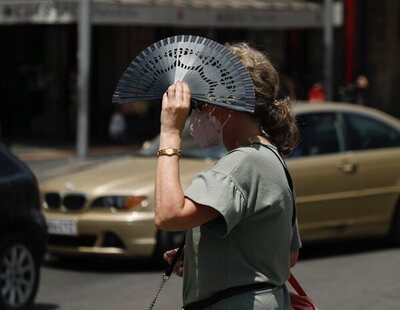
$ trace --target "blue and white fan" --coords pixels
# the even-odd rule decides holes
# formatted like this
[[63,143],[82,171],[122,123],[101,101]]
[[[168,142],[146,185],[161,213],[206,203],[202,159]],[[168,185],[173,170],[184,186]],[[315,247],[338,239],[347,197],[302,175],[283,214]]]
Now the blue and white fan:
[[253,113],[255,106],[255,94],[251,77],[241,62],[232,52],[222,45],[212,40],[197,36],[183,35],[166,38],[154,43],[139,54],[128,67],[119,82],[112,99],[112,103],[129,103],[137,101],[161,99],[169,86],[178,81],[186,82],[189,86],[194,99],[237,111],[241,111]]

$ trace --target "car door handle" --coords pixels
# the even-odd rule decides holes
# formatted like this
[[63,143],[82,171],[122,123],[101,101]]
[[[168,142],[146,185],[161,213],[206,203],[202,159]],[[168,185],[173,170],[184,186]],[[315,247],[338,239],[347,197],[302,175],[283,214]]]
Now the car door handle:
[[357,165],[353,163],[345,162],[338,165],[338,169],[345,173],[352,173],[356,171]]

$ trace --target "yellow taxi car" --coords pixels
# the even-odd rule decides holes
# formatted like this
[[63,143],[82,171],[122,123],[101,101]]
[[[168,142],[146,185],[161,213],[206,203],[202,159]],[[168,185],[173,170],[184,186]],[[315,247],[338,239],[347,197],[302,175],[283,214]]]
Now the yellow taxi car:
[[[304,242],[320,240],[339,239],[367,236],[379,236],[390,235],[400,243],[400,120],[371,108],[339,103],[321,104],[293,104],[292,108],[297,118],[301,134],[301,143],[286,161],[292,174],[296,189],[298,216],[301,235]],[[183,234],[158,231],[154,225],[154,184],[156,160],[155,156],[158,146],[158,139],[156,138],[131,157],[121,158],[53,179],[40,184],[43,205],[49,229],[49,251],[54,254],[85,254],[108,255],[123,257],[140,257],[157,255],[177,245]],[[188,186],[196,174],[212,165],[214,161],[225,154],[223,147],[200,149],[186,131],[183,136],[182,157],[180,161],[181,180],[184,186]]]

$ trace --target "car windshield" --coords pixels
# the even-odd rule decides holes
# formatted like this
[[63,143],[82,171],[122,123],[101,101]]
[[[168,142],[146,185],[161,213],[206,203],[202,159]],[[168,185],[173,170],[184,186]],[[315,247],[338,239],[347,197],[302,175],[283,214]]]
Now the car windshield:
[[[190,134],[189,129],[187,124],[182,134],[182,148],[181,146],[182,153],[182,157],[190,158],[213,159],[217,160],[218,159],[225,155],[227,151],[223,145],[216,146],[203,149],[196,143]],[[152,140],[144,143],[141,149],[134,154],[137,155],[142,156],[146,156],[154,157],[158,150],[159,146],[159,135]]]

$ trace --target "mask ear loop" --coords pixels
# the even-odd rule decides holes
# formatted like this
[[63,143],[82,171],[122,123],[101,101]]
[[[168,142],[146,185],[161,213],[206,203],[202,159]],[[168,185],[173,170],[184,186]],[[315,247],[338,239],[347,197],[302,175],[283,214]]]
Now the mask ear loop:
[[220,127],[219,133],[222,134],[223,129],[227,123],[231,118],[232,116],[230,111],[228,115],[228,116],[224,123],[222,124],[221,125],[221,129]]
[[[226,120],[225,120],[223,124],[221,124],[221,128],[219,132],[221,133],[223,129],[227,123],[231,118],[232,116],[232,114],[229,110],[229,113]],[[209,111],[208,116],[211,116],[215,118],[219,123],[219,121],[216,117],[216,116],[212,114],[215,111],[216,107],[214,106],[210,112]]]
[[213,114],[214,110],[215,112],[216,107],[214,105],[211,110],[206,114],[209,116],[214,116],[215,117]]
[[228,116],[224,123],[222,124],[222,128],[224,128],[227,123],[231,118],[232,116],[231,112],[229,112]]
[[[222,125],[222,128],[224,128],[224,127],[228,121],[229,121],[232,116],[232,112],[231,114],[230,110],[226,120],[225,121]],[[214,110],[215,112],[216,107],[214,106],[208,114],[208,116],[212,116],[215,117],[215,115],[213,115]]]

